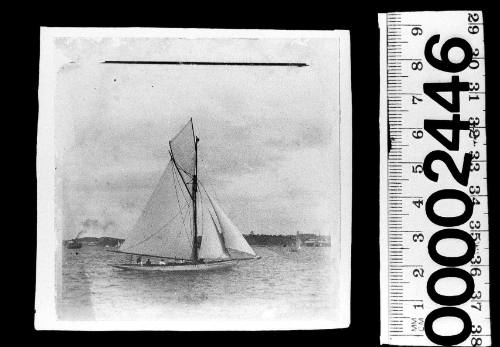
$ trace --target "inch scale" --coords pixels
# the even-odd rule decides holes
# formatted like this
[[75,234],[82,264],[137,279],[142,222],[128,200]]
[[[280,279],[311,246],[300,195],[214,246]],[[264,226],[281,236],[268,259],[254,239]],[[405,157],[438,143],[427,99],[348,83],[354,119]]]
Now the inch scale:
[[480,11],[390,13],[378,15],[381,38],[381,81],[380,120],[381,142],[380,228],[381,266],[381,344],[422,346],[433,345],[491,346],[489,302],[489,254],[486,162],[483,18]]

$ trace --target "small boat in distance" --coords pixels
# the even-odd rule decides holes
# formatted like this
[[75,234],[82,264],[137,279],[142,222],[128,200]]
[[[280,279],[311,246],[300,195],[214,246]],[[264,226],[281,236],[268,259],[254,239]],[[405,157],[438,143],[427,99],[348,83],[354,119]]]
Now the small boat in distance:
[[[194,133],[192,118],[170,142],[170,160],[138,220],[124,241],[117,250],[107,250],[111,252],[130,254],[130,263],[110,264],[114,267],[123,270],[152,271],[197,271],[214,270],[231,267],[243,261],[259,259],[242,234],[202,185],[198,176],[198,138]],[[136,255],[136,262],[132,261]],[[142,259],[147,259],[145,264]]]
[[86,230],[82,230],[78,232],[78,233],[74,238],[66,242],[66,247],[69,249],[78,249],[82,247],[82,243],[79,238],[80,238],[80,236],[86,232]]
[[297,231],[297,235],[295,236],[294,245],[292,245],[289,249],[290,252],[299,252],[301,248],[301,241],[299,235],[299,231]]
[[75,239],[69,240],[66,245],[66,248],[71,249],[80,249],[82,247],[82,243],[76,238]]

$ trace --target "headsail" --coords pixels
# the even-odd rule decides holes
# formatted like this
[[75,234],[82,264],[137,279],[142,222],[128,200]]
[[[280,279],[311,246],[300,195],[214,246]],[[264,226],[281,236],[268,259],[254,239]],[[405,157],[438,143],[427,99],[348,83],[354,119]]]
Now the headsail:
[[192,180],[196,172],[196,153],[194,129],[193,124],[191,119],[184,127],[170,142],[171,153],[175,163],[191,196],[193,191]]
[[250,246],[245,239],[242,234],[238,229],[227,216],[214,199],[207,194],[211,204],[213,207],[217,217],[222,233],[224,240],[225,246],[227,249],[234,250],[256,256],[255,252]]
[[230,257],[226,250],[222,238],[222,236],[216,224],[211,211],[207,208],[208,206],[204,205],[202,209],[200,218],[202,234],[202,238],[201,245],[199,253],[199,258],[204,259],[226,259]]
[[174,166],[174,161],[170,161],[138,221],[119,250],[123,252],[148,255],[168,258],[191,259],[193,242],[191,201],[178,173]]

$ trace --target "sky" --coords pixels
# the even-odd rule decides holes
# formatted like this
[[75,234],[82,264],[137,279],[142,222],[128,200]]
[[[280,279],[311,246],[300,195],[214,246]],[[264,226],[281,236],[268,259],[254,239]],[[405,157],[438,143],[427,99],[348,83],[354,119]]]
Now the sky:
[[[56,179],[56,206],[64,240],[84,231],[83,236],[107,236],[124,238],[135,223],[169,160],[168,142],[192,117],[196,134],[199,138],[199,179],[213,194],[227,214],[243,233],[274,234],[316,233],[338,235],[339,197],[338,73],[338,41],[333,39],[198,39],[162,38],[58,38],[56,42],[58,67],[56,81],[55,111]],[[194,66],[190,65],[124,65],[102,64],[103,60],[148,60],[305,62],[307,67]]]

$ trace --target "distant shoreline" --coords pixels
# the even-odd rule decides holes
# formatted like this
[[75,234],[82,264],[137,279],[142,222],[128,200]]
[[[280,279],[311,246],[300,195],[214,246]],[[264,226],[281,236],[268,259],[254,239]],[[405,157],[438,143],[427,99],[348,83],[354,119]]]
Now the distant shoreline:
[[[277,235],[255,234],[245,234],[244,237],[250,245],[266,245],[264,246],[273,245],[291,245],[295,240],[297,235],[285,235],[281,234]],[[83,244],[90,245],[104,246],[115,247],[122,243],[125,239],[109,237],[82,237],[77,240]],[[320,240],[330,244],[331,240],[330,236],[317,235],[313,234],[298,234],[302,244],[309,240]],[[72,240],[64,240],[63,245],[68,243]]]

